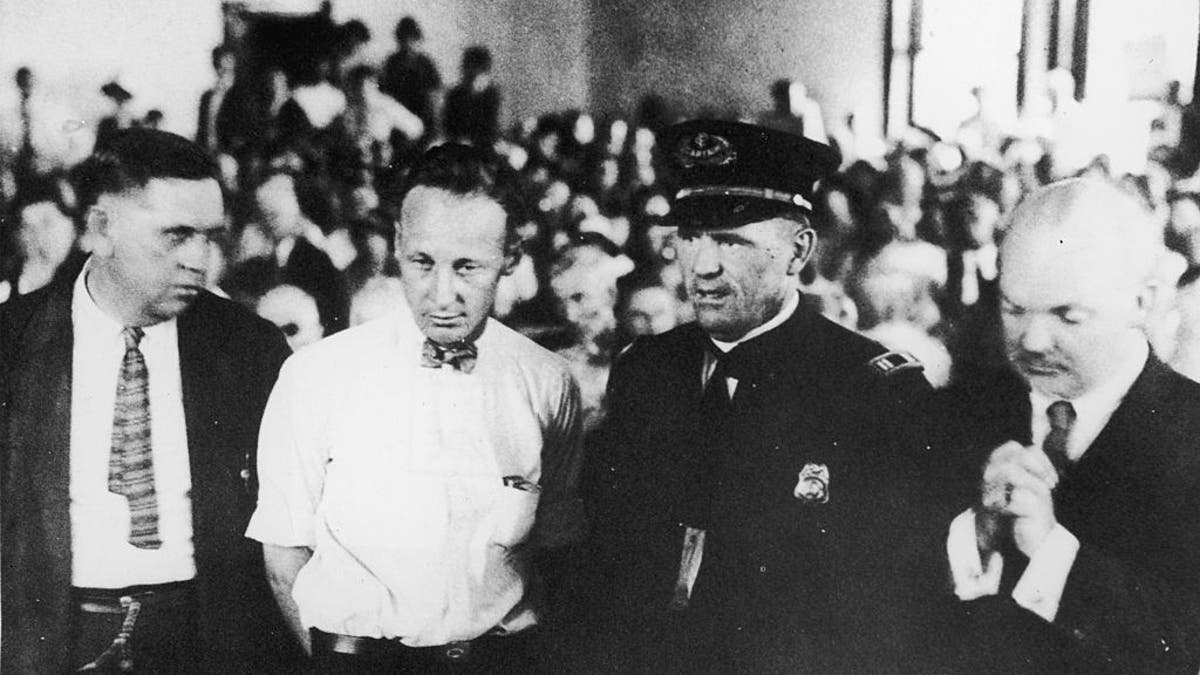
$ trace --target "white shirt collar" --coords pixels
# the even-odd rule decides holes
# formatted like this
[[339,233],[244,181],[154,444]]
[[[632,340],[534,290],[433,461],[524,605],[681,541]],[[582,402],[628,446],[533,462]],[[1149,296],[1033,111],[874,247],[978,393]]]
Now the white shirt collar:
[[[1069,401],[1075,409],[1076,417],[1068,445],[1068,456],[1073,460],[1078,460],[1101,432],[1143,370],[1149,355],[1149,346],[1145,341],[1141,341],[1130,357],[1117,366],[1112,375],[1091,390]],[[1040,444],[1049,430],[1049,423],[1046,412],[1051,403],[1063,399],[1050,396],[1031,388],[1029,396],[1032,409],[1032,431],[1035,444]]]
[[791,293],[779,312],[775,317],[763,324],[751,330],[737,340],[730,342],[722,341],[710,338],[715,345],[723,352],[728,352],[737,346],[764,334],[786,322],[795,312],[799,305],[799,292],[795,291]]

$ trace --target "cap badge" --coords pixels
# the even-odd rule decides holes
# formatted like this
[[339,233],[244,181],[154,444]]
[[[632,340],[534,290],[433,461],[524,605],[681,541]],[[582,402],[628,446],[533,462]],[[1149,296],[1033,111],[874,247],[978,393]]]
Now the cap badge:
[[805,465],[799,473],[799,479],[793,493],[796,498],[807,504],[814,505],[827,503],[829,499],[829,488],[830,476],[828,468],[825,464],[816,464],[810,463]]
[[736,159],[737,154],[728,140],[721,136],[701,132],[692,136],[681,139],[675,153],[675,158],[679,165],[685,168],[691,168],[696,166],[715,167],[723,166],[732,162]]

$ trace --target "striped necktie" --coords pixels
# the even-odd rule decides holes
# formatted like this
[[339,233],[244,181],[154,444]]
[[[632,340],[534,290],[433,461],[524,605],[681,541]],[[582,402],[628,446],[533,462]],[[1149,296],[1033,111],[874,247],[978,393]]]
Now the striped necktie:
[[145,332],[135,326],[123,330],[126,348],[117,386],[108,481],[109,492],[126,497],[130,512],[130,530],[129,543],[138,548],[157,549],[161,546],[158,530],[158,514],[152,455],[150,410],[148,388],[148,370],[138,345]]

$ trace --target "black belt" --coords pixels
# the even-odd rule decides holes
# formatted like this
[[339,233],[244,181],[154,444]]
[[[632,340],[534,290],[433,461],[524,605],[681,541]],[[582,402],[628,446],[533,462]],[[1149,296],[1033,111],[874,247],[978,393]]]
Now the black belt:
[[81,611],[87,613],[114,614],[125,614],[131,601],[136,601],[143,607],[157,606],[166,607],[182,605],[192,602],[195,583],[191,580],[159,584],[137,585],[114,589],[104,588],[72,587],[72,599]]
[[448,663],[466,663],[481,656],[481,652],[492,652],[497,648],[514,645],[518,642],[524,642],[524,636],[485,636],[467,641],[455,641],[443,645],[424,647],[410,647],[395,639],[372,638],[330,633],[311,628],[313,654],[334,653],[366,657],[374,659],[417,659]]

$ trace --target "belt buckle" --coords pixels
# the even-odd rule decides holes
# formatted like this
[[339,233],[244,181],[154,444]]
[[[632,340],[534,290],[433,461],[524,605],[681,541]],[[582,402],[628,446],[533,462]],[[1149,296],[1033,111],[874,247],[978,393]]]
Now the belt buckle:
[[457,641],[446,644],[442,651],[443,656],[448,660],[452,662],[459,662],[464,661],[470,656],[471,648],[471,641]]

